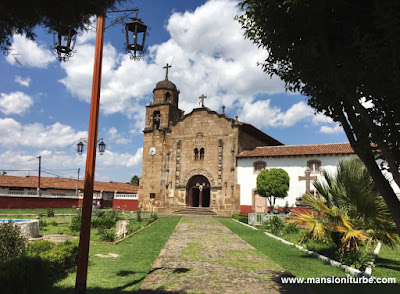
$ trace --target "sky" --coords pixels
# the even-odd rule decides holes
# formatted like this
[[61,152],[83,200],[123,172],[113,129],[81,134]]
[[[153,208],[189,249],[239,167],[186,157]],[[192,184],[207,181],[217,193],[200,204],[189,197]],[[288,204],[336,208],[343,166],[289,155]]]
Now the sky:
[[[199,96],[206,95],[205,106],[220,113],[222,105],[226,106],[225,112],[231,117],[238,115],[239,120],[251,124],[287,145],[348,142],[340,125],[321,114],[315,114],[313,109],[307,105],[307,98],[299,94],[286,92],[283,82],[277,77],[270,78],[257,63],[265,61],[267,52],[243,37],[243,31],[234,17],[242,13],[235,0],[185,0],[156,1],[152,0],[139,0],[125,3],[121,9],[137,7],[140,11],[138,16],[150,28],[146,43],[147,49],[141,61],[132,61],[124,50],[125,37],[122,23],[106,28],[104,42],[98,137],[104,139],[107,151],[102,155],[97,154],[96,169],[96,180],[126,182],[134,175],[141,175],[143,135],[145,108],[153,99],[153,90],[157,82],[164,79],[166,63],[170,64],[169,78],[180,90],[179,108],[187,114],[199,106]],[[82,137],[87,139],[92,81],[96,19],[87,30],[79,33],[75,47],[76,53],[66,62],[59,62],[53,52],[53,35],[42,28],[37,28],[35,43],[22,35],[13,35],[11,54],[0,56],[0,172],[6,171],[7,175],[32,176],[38,174],[38,156],[41,156],[42,176],[76,178],[79,168],[81,180],[84,176],[86,156],[77,154],[76,145]],[[106,27],[122,14],[108,13],[106,20]]]

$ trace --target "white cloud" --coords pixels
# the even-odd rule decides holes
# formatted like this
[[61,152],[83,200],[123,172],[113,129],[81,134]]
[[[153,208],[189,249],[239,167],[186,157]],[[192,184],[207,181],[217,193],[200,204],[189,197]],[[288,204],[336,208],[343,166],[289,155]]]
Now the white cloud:
[[123,137],[119,134],[117,129],[114,127],[112,127],[108,130],[109,140],[116,144],[127,144],[131,141],[128,139]]
[[292,126],[296,124],[304,119],[309,118],[314,116],[314,110],[304,102],[300,102],[296,104],[295,104],[289,108],[286,112],[279,115],[277,119],[283,127],[287,127]]
[[[111,44],[105,44],[104,49],[101,106],[102,111],[107,114],[120,112],[131,118],[142,118],[138,108],[143,108],[144,99],[150,100],[152,96],[152,91],[156,83],[164,78],[164,72],[162,67],[174,60],[168,78],[175,83],[181,91],[180,98],[180,107],[187,112],[198,106],[198,97],[203,93],[209,97],[206,101],[206,106],[217,110],[223,103],[228,107],[232,105],[242,97],[252,97],[260,93],[279,93],[284,92],[284,84],[277,78],[270,79],[256,63],[266,60],[266,52],[250,42],[244,39],[240,24],[234,20],[235,16],[241,13],[237,5],[237,1],[229,0],[222,1],[210,1],[199,7],[193,12],[173,13],[168,21],[166,28],[171,37],[168,41],[150,47],[146,56],[137,62],[131,60],[127,55],[119,54]],[[91,32],[79,39],[76,46],[77,54],[67,62],[60,65],[65,69],[66,76],[61,81],[70,92],[81,100],[89,102],[90,98],[92,79],[94,46],[91,41]],[[210,22],[214,26],[210,30]]]
[[99,168],[104,167],[141,167],[142,160],[143,154],[143,148],[138,148],[137,152],[135,154],[123,153],[121,154],[113,152],[106,150],[99,160]]
[[336,125],[332,127],[328,126],[321,126],[320,131],[321,133],[328,134],[335,134],[343,132],[343,131],[342,127],[338,124],[336,124]]
[[14,35],[12,45],[10,49],[10,54],[7,55],[6,59],[10,64],[14,65],[19,63],[23,66],[31,67],[46,68],[48,64],[56,60],[50,51],[43,45],[39,45],[35,42],[26,38],[25,35]]
[[318,113],[314,115],[312,121],[314,125],[315,125],[326,123],[330,123],[329,124],[333,123],[333,122],[332,118],[328,117],[321,113]]
[[25,79],[20,76],[16,76],[15,78],[15,82],[16,82],[21,85],[25,87],[29,87],[30,86],[31,78],[29,77],[25,78]]
[[78,141],[78,138],[87,137],[87,132],[82,131],[78,132],[74,131],[71,126],[65,125],[58,122],[49,126],[45,126],[39,123],[23,125],[11,118],[0,119],[0,136],[2,138],[0,145],[8,147],[18,145],[39,148],[64,147],[73,144]]
[[0,93],[0,111],[7,115],[10,114],[16,114],[21,115],[25,112],[33,105],[33,101],[31,97],[22,92],[18,91],[8,94],[4,93]]
[[288,127],[292,126],[305,119],[310,118],[314,115],[314,110],[303,102],[299,102],[291,107],[284,113],[279,107],[271,106],[271,100],[267,100],[261,100],[254,102],[249,101],[245,101],[243,105],[242,110],[239,114],[239,120],[250,123],[258,127]]

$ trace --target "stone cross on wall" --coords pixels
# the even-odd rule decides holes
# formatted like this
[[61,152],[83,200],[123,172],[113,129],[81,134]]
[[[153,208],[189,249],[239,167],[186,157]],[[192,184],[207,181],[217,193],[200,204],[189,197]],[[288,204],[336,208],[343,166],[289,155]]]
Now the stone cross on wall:
[[204,108],[204,99],[208,97],[203,94],[198,98],[202,101],[200,103],[202,108],[203,106]]
[[310,185],[312,180],[317,180],[317,176],[310,176],[311,172],[309,171],[305,171],[305,176],[299,176],[299,181],[305,180],[306,182],[306,193],[310,193],[311,192]]
[[170,65],[167,63],[165,67],[162,68],[166,69],[166,74],[165,79],[168,80],[168,71],[170,67],[171,69],[172,65]]

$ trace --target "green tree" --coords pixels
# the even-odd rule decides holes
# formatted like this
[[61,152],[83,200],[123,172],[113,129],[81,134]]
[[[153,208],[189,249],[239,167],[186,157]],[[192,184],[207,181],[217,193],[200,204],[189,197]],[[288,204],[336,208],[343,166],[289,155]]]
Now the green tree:
[[287,192],[289,188],[289,184],[290,180],[288,175],[286,171],[282,169],[277,169],[274,168],[270,169],[265,169],[260,172],[257,177],[257,191],[260,196],[267,198],[271,208],[272,213],[274,208],[276,198],[283,198],[287,196]]
[[106,10],[114,8],[117,3],[125,2],[127,0],[103,0],[101,1],[93,0],[55,1],[41,0],[27,1],[22,2],[14,1],[1,1],[0,6],[0,49],[7,53],[11,43],[10,39],[13,34],[24,34],[31,39],[35,39],[34,29],[38,26],[42,26],[50,30],[64,29],[70,27],[83,29],[89,25],[91,16],[104,14]]
[[240,4],[245,13],[238,18],[245,32],[245,36],[261,47],[266,49],[269,54],[266,60],[261,64],[265,72],[270,75],[278,75],[285,83],[287,90],[299,92],[308,97],[308,104],[318,112],[323,113],[341,124],[352,147],[364,163],[389,208],[397,227],[400,233],[400,202],[390,184],[390,180],[381,172],[386,170],[392,173],[394,181],[400,186],[400,102],[400,59],[398,53],[400,49],[400,2],[389,0],[376,1],[372,0],[337,1],[315,0],[243,0]]
[[140,178],[136,175],[134,175],[131,179],[129,183],[130,184],[135,186],[139,186]]

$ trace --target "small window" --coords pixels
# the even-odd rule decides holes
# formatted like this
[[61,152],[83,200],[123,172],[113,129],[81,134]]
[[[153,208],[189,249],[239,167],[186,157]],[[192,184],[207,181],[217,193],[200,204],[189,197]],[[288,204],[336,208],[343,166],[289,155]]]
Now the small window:
[[204,148],[201,148],[200,151],[200,160],[204,160],[205,152]]
[[155,199],[155,193],[150,193],[150,199]]
[[195,148],[194,151],[194,160],[196,160],[196,162],[199,158],[199,152],[197,148]]
[[308,161],[307,162],[307,170],[311,172],[311,174],[319,174],[321,170],[321,161],[319,160],[310,160]]
[[168,91],[165,95],[165,101],[168,102],[170,101],[171,95]]
[[160,125],[160,121],[161,117],[160,111],[155,111],[153,114],[153,129],[156,130],[158,129]]
[[262,161],[258,161],[253,163],[253,170],[255,173],[259,173],[261,171],[266,168],[266,162]]

